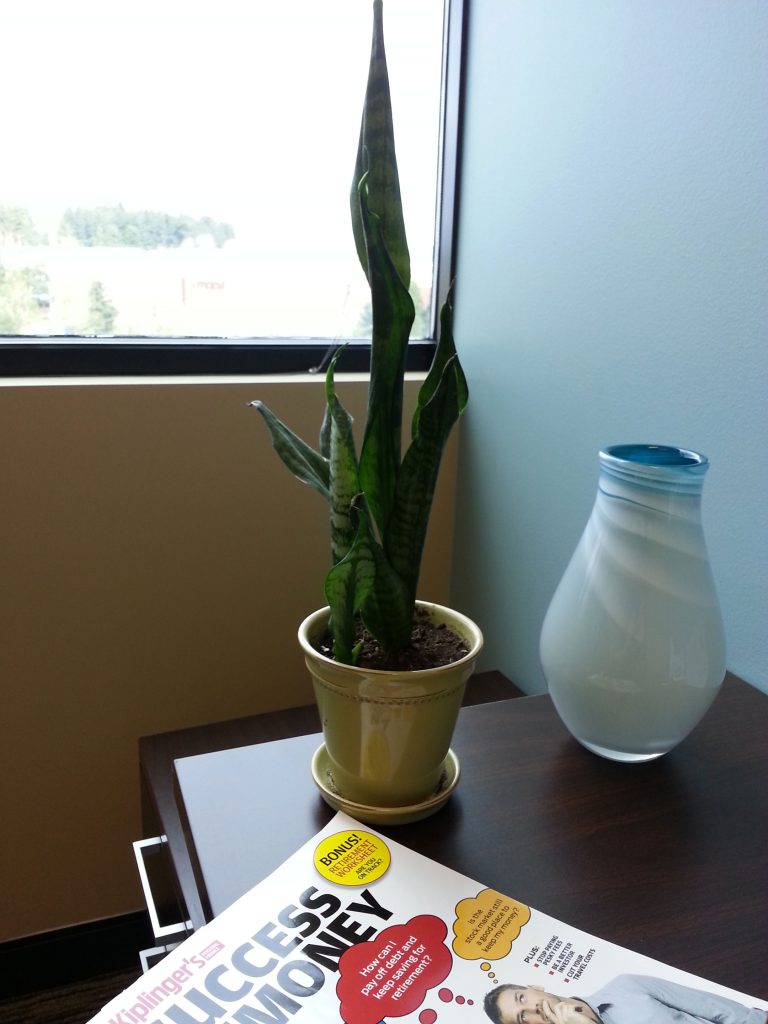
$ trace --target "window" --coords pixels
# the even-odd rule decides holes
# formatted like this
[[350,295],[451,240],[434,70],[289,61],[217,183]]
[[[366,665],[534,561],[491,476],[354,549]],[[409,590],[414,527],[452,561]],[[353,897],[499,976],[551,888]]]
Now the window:
[[[174,0],[29,4],[24,0],[6,0],[0,18],[5,57],[0,67],[6,139],[16,139],[14,152],[5,151],[0,197],[0,374],[266,372],[310,369],[339,341],[353,339],[346,368],[363,368],[367,363],[370,308],[367,284],[355,256],[348,202],[370,48],[371,4],[356,0],[190,3]],[[384,0],[385,29],[403,202],[412,260],[412,291],[418,312],[412,335],[415,363],[429,359],[438,293],[444,294],[450,269],[457,121],[461,4],[440,0]]]

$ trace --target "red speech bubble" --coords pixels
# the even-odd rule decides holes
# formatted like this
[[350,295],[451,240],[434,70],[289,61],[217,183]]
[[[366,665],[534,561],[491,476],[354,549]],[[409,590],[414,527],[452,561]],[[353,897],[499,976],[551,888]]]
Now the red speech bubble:
[[339,962],[341,976],[336,989],[340,1002],[341,1017],[346,1024],[377,1024],[386,1017],[403,1016],[413,1011],[422,1003],[427,991],[444,981],[452,968],[452,956],[444,941],[447,934],[446,923],[431,914],[413,917],[407,924],[389,927],[372,941],[357,944],[346,950]]

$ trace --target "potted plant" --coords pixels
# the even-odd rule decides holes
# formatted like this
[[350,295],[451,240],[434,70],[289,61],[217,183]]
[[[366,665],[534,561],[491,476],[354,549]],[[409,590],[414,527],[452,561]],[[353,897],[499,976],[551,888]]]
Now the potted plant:
[[[388,812],[404,819],[441,804],[442,794],[458,781],[458,764],[449,757],[449,745],[466,683],[483,642],[479,629],[463,615],[416,598],[423,547],[444,444],[467,402],[468,389],[453,340],[451,295],[441,309],[439,335],[432,364],[419,393],[407,449],[402,456],[403,385],[407,347],[415,309],[409,292],[410,266],[399,184],[384,41],[382,0],[374,0],[372,49],[350,203],[356,249],[371,290],[372,336],[367,415],[359,456],[356,450],[351,419],[336,395],[334,375],[339,352],[330,363],[325,380],[326,409],[317,450],[298,437],[259,400],[252,403],[265,420],[278,455],[297,478],[315,489],[329,502],[332,564],[325,580],[326,607],[307,617],[298,635],[313,681],[324,731],[323,764],[314,764],[314,775],[327,799],[369,821]],[[442,656],[419,648],[425,637],[450,639]]]

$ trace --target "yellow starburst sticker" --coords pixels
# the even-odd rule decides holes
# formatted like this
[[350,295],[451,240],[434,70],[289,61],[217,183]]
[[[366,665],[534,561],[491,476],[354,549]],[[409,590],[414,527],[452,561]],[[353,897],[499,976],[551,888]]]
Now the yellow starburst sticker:
[[329,881],[348,886],[366,885],[383,876],[389,867],[391,858],[389,849],[382,838],[361,830],[335,833],[323,840],[315,850],[314,863],[318,872]]

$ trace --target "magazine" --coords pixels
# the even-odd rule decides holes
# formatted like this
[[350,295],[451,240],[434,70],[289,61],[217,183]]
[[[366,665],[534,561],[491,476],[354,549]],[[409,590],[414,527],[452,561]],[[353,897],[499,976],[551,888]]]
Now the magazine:
[[382,1024],[472,1024],[489,1020],[501,1024],[670,1024],[708,1020],[717,1024],[767,1024],[768,1003],[707,981],[595,937],[548,916],[410,850],[340,812],[322,830],[270,875],[176,948],[93,1018],[92,1024]]

